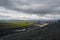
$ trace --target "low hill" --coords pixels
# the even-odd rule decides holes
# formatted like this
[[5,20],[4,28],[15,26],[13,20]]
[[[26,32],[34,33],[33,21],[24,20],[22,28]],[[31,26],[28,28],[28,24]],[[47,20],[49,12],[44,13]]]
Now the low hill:
[[60,23],[54,23],[56,24],[52,24],[45,26],[42,28],[38,27],[40,28],[36,28],[32,30],[27,31],[20,33],[10,35],[10,37],[6,35],[7,36],[4,36],[3,40],[60,40]]

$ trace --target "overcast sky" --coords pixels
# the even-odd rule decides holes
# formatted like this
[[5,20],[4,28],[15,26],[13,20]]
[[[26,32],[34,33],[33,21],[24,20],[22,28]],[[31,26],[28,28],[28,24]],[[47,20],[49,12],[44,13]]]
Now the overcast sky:
[[0,20],[55,20],[60,19],[60,0],[0,0]]

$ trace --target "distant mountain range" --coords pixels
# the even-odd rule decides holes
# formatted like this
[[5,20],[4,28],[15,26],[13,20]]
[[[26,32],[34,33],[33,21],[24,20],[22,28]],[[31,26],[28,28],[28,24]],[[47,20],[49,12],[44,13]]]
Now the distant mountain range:
[[0,20],[0,22],[39,22],[37,23],[46,22],[51,23],[58,22],[58,20]]

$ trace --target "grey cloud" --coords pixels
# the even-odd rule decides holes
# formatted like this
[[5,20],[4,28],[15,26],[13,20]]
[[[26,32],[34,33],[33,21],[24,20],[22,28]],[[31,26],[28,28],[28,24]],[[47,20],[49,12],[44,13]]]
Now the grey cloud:
[[6,20],[10,17],[8,16],[4,16],[0,15],[0,20]]
[[[25,13],[33,13],[33,14],[48,14],[48,13],[55,13],[55,12],[59,14],[60,13],[60,10],[56,10],[57,7],[60,7],[60,0],[0,0],[0,6],[2,6],[12,10],[15,10],[20,12],[25,12]],[[25,6],[28,6],[29,7],[32,6],[32,8],[25,9],[26,8],[22,9],[22,8],[18,8],[20,6],[21,7],[25,5]],[[45,6],[40,7],[40,6],[37,6],[37,8],[36,7],[33,7],[34,6],[34,4],[41,4],[41,5],[46,5],[46,7]],[[33,5],[32,4],[33,4]],[[47,8],[48,7],[48,8]]]
[[10,2],[7,0],[0,0],[0,6],[7,7],[7,8],[12,6]]

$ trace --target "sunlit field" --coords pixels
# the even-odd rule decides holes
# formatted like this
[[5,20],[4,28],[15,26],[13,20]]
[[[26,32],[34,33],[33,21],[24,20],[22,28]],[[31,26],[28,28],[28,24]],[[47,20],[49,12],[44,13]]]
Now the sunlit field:
[[4,29],[11,28],[15,28],[26,27],[31,26],[29,25],[32,25],[27,22],[8,22],[6,23],[0,23],[0,29]]

